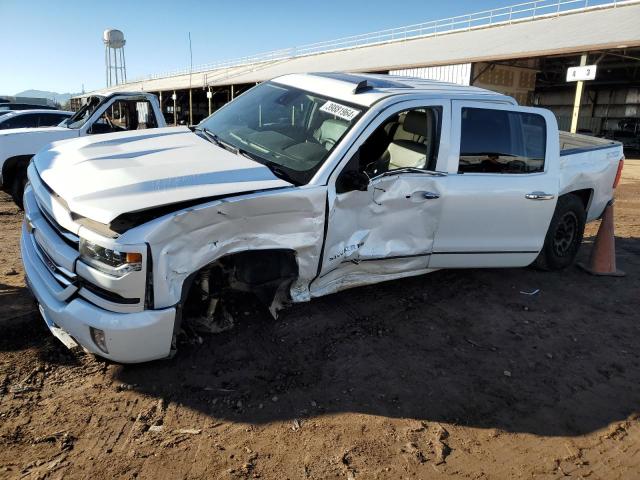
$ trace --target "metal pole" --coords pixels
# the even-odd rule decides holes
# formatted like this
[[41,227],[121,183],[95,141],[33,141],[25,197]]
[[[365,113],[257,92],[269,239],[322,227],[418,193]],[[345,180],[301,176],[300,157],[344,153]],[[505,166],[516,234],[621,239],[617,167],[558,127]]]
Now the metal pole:
[[[570,133],[576,133],[578,125],[580,107],[583,89],[584,81],[578,81],[576,85],[576,90],[573,109],[571,124]],[[588,55],[589,54],[585,53],[581,55],[580,66],[585,66],[587,63]]]
[[233,100],[234,98],[234,85],[231,85],[230,88],[230,100]]
[[173,98],[173,106],[174,122],[174,126],[177,126],[177,104],[176,106],[177,98],[176,92],[174,89]]
[[124,46],[122,49],[122,63],[124,80],[125,84],[127,82],[126,69],[126,58],[125,60]]
[[108,48],[105,44],[105,66],[106,82],[106,86],[109,87],[109,67],[108,52]]
[[193,125],[192,106],[192,75],[193,63],[192,48],[191,37],[190,32],[188,33],[189,41],[190,60],[189,81],[189,126]]
[[118,66],[117,53],[116,49],[113,49],[114,65],[114,71],[115,81],[115,85],[117,85],[119,84],[118,77]]
[[109,66],[108,68],[109,70],[109,86],[112,86],[113,84],[112,64],[111,55],[111,48],[109,47],[107,47],[108,62]]
[[[211,96],[208,95],[208,115],[210,116],[212,112],[212,100]],[[208,92],[211,92],[211,89],[209,89]]]

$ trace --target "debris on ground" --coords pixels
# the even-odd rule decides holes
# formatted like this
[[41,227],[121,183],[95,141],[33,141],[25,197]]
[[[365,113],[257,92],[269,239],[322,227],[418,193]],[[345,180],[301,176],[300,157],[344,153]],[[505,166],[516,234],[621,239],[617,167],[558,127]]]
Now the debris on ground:
[[538,294],[540,291],[540,289],[535,289],[531,291],[520,291],[520,293],[525,295],[532,296]]

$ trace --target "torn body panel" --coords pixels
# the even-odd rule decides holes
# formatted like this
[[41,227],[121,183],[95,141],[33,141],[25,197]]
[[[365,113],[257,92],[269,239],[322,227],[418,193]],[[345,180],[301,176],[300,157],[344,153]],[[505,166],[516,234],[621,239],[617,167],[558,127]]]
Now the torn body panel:
[[291,300],[296,302],[309,300],[308,283],[315,277],[323,239],[326,187],[306,187],[298,189],[265,192],[216,201],[162,217],[126,233],[121,238],[122,242],[143,237],[152,249],[154,260],[155,309],[177,304],[181,301],[183,283],[189,275],[227,256],[241,252],[286,249],[294,252],[298,269],[298,276],[290,286]]
[[366,191],[354,191],[329,197],[328,229],[320,275],[311,285],[311,296],[319,296],[345,288],[421,273],[426,273],[440,216],[441,202],[436,201],[442,188],[443,177],[419,173],[413,174],[379,176],[372,180]]

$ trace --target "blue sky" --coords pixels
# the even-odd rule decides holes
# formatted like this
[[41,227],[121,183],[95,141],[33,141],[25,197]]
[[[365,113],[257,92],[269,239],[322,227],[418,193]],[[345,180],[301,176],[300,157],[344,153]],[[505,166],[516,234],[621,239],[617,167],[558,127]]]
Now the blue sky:
[[191,31],[194,64],[206,63],[360,33],[416,23],[518,3],[507,0],[452,0],[448,1],[416,0],[391,1],[387,0],[333,0],[311,1],[305,0],[255,1],[249,0],[185,1],[111,0],[107,2],[94,0],[0,0],[0,41],[2,56],[0,63],[0,94],[12,94],[27,89],[73,92],[96,89],[105,86],[104,49],[101,39],[103,29],[110,28],[123,29],[127,42],[125,49],[129,78],[185,67],[189,65],[188,32]]

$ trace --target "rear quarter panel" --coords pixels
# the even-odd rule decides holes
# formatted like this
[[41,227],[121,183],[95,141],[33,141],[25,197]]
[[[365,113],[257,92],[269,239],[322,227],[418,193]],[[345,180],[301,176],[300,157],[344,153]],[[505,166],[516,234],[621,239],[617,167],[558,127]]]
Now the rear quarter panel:
[[608,202],[612,199],[614,194],[613,186],[619,162],[623,155],[621,144],[587,150],[573,152],[569,151],[561,153],[560,160],[560,195],[578,190],[587,189],[593,190],[587,213],[587,222],[598,219],[602,214]]

